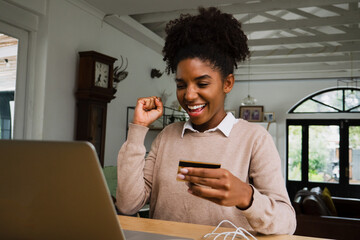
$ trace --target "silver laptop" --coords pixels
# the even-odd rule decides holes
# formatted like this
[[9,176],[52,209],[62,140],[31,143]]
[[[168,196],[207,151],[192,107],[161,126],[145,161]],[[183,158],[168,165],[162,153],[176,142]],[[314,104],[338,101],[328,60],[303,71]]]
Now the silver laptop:
[[86,142],[25,141],[15,140],[0,140],[0,239],[115,239],[119,240],[142,239],[150,240],[155,239],[187,239],[163,235],[132,231],[122,230],[117,217],[94,147]]

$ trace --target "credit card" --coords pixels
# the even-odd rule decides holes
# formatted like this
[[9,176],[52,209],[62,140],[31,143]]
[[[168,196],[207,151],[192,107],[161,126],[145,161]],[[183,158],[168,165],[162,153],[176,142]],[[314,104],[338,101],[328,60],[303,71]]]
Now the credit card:
[[179,168],[186,167],[204,168],[220,168],[221,166],[221,164],[217,163],[199,162],[195,161],[181,160],[179,162]]
[[[213,169],[220,168],[222,164],[216,163],[200,162],[196,161],[180,160],[179,163],[178,170],[178,174],[180,173],[180,169],[186,167],[203,168],[209,168]],[[176,179],[179,181],[184,181],[182,180]]]

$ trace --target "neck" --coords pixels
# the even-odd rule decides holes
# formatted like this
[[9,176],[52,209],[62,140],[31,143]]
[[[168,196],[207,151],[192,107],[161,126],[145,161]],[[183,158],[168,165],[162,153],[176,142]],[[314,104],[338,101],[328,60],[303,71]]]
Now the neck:
[[205,132],[207,130],[214,128],[220,124],[226,116],[227,115],[225,111],[224,111],[222,115],[221,113],[221,117],[218,117],[215,121],[211,121],[211,124],[210,122],[199,125],[194,125],[196,124],[192,123],[194,129],[200,132]]

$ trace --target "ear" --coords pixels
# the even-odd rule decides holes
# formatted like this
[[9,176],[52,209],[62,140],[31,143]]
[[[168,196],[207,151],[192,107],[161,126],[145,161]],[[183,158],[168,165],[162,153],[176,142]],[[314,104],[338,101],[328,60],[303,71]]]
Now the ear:
[[233,74],[229,74],[224,80],[223,87],[224,94],[225,92],[226,94],[230,92],[232,89],[234,85],[234,80],[235,82],[234,76]]

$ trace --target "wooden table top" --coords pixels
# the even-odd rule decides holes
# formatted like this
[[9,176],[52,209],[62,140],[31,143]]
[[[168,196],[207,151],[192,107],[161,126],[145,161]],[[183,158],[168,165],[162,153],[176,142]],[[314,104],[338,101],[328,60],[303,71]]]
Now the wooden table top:
[[[137,231],[141,231],[162,234],[168,235],[188,238],[192,238],[198,240],[203,239],[202,237],[206,234],[211,232],[216,228],[213,226],[185,223],[144,218],[123,216],[117,216],[123,229]],[[257,235],[255,237],[260,240],[266,239],[267,240],[319,240],[320,238],[305,237],[301,236],[289,235],[271,235],[267,236]],[[229,231],[234,231],[234,228],[219,228],[218,232]]]

